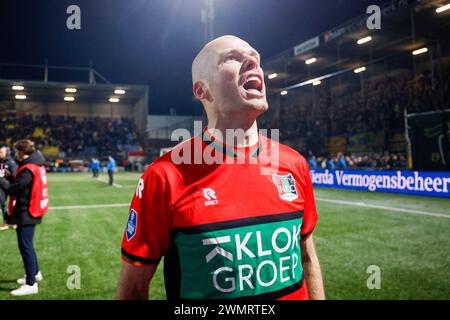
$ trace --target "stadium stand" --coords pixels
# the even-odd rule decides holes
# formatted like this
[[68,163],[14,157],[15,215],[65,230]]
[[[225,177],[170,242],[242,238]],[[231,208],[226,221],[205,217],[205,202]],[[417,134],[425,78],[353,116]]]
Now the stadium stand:
[[[259,122],[260,128],[279,128],[281,140],[308,157],[316,156],[320,167],[330,168],[330,161],[338,167],[337,158],[339,153],[344,153],[349,167],[370,167],[384,169],[396,168],[411,169],[411,148],[408,144],[409,127],[404,127],[410,115],[431,112],[442,112],[450,106],[449,92],[450,62],[448,36],[449,26],[445,19],[434,12],[432,4],[418,1],[391,1],[382,8],[382,26],[380,30],[367,30],[365,23],[366,16],[357,17],[337,27],[266,60],[264,66],[270,109]],[[441,145],[440,161],[446,165],[445,157],[449,150],[448,145]],[[356,40],[371,36],[369,44],[359,45]],[[411,54],[419,48],[423,49],[421,54]],[[421,169],[431,168],[432,164],[426,164]],[[307,64],[308,59],[314,59],[314,63]],[[422,146],[414,146],[415,151]]]
[[126,118],[118,119],[101,119],[97,117],[93,118],[76,119],[75,117],[55,117],[47,115],[38,116],[24,115],[6,117],[4,115],[1,120],[5,125],[0,128],[0,137],[5,138],[0,144],[4,144],[11,145],[12,142],[25,137],[34,140],[36,145],[49,159],[61,157],[69,159],[88,159],[95,156],[104,156],[111,154],[114,158],[119,159],[121,165],[127,153],[131,151],[139,152],[140,146],[137,133],[131,120]]
[[[147,86],[129,85],[116,85],[112,84],[92,68],[78,68],[59,66],[32,66],[3,63],[0,82],[0,144],[11,145],[19,139],[28,138],[34,141],[46,158],[48,171],[72,171],[87,170],[91,157],[99,158],[104,166],[109,155],[115,159],[120,170],[142,168],[144,164],[144,150],[152,147],[146,144],[145,134],[148,111],[148,90]],[[72,82],[73,71],[81,71],[89,74],[89,82]],[[45,72],[29,73],[30,78],[17,80],[17,73],[22,67]],[[54,70],[62,70],[66,71],[64,80],[52,77]],[[96,77],[103,82],[97,83]]]

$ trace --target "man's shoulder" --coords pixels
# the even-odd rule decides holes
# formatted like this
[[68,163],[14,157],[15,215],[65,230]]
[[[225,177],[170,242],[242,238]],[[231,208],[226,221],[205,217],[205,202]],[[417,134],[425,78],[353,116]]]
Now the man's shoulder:
[[147,173],[157,173],[161,175],[166,175],[171,172],[179,170],[178,165],[183,163],[178,163],[182,157],[184,152],[190,152],[190,157],[194,155],[194,143],[197,139],[197,136],[192,138],[188,139],[181,142],[176,145],[169,151],[153,160],[153,162],[149,165],[145,171]]
[[7,164],[11,166],[16,166],[17,168],[17,164],[15,160],[11,158],[7,158],[6,161]]
[[297,151],[291,147],[287,145],[271,139],[266,137],[265,138],[267,142],[267,145],[271,144],[271,147],[279,150],[280,160],[289,161],[298,161],[303,164],[307,162],[305,158]]

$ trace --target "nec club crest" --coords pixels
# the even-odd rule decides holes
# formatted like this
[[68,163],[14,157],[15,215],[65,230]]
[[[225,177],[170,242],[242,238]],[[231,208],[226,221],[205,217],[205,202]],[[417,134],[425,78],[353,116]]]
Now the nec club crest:
[[137,212],[133,209],[130,210],[130,211],[128,220],[126,228],[126,235],[127,241],[129,241],[135,236],[137,227],[137,218],[138,220]]
[[298,198],[298,194],[295,183],[294,177],[290,173],[286,175],[282,175],[272,174],[272,179],[274,183],[277,188],[279,196],[282,200],[291,201],[292,201]]

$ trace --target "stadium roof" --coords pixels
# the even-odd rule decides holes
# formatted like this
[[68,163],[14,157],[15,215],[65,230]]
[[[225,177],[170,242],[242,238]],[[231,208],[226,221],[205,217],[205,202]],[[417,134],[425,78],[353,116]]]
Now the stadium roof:
[[[100,74],[92,68],[39,65],[32,65],[10,64],[2,63],[0,65],[3,77],[11,76],[10,79],[0,79],[0,101],[13,101],[17,100],[16,95],[22,95],[26,96],[26,101],[36,101],[45,103],[64,102],[65,97],[73,97],[75,101],[67,101],[74,103],[86,103],[90,104],[103,103],[111,103],[110,98],[118,98],[114,102],[133,105],[137,103],[148,91],[148,87],[143,85],[134,85],[112,84]],[[27,79],[13,79],[12,77],[19,69],[27,69]],[[49,70],[51,71],[52,81],[48,81]],[[89,82],[81,82],[80,79],[89,79]],[[57,77],[59,73],[63,75],[63,79]],[[75,79],[79,81],[68,81],[68,79]],[[102,81],[102,83],[97,83],[97,80]],[[73,90],[66,91],[69,88]]]
[[[381,30],[369,30],[366,26],[368,14],[357,17],[348,22],[321,34],[275,56],[264,61],[263,65],[266,77],[274,73],[278,74],[276,78],[266,80],[268,94],[278,94],[281,90],[289,89],[307,84],[309,80],[324,76],[333,76],[362,66],[366,66],[387,58],[405,53],[411,55],[411,51],[427,45],[434,45],[438,39],[448,38],[450,31],[450,10],[439,14],[434,11],[448,1],[441,0],[427,1],[423,2],[418,0],[396,0],[381,6]],[[372,40],[360,45],[356,41],[371,35]],[[316,62],[308,65],[304,62],[311,58],[317,58]],[[410,59],[403,59],[404,64],[411,68]],[[449,44],[447,40],[439,44],[446,48]]]
[[[134,85],[93,84],[79,83],[45,82],[43,81],[30,81],[8,80],[0,79],[0,101],[14,101],[16,95],[26,95],[26,101],[37,101],[46,103],[59,102],[64,102],[64,96],[76,97],[74,103],[110,103],[109,100],[112,96],[120,99],[120,103],[133,105],[138,102],[141,97],[147,92],[148,86]],[[77,92],[73,93],[65,92],[65,88],[75,88]],[[118,89],[125,90],[125,94],[115,94],[114,91]],[[25,88],[19,91],[11,89],[14,86],[22,86]]]

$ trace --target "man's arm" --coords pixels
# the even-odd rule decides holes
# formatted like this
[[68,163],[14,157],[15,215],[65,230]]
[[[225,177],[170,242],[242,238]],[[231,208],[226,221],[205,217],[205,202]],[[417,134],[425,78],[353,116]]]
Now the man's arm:
[[148,300],[149,285],[157,268],[156,264],[147,265],[143,266],[134,266],[130,264],[123,262],[117,290],[116,295],[116,300]]
[[1,188],[11,195],[16,196],[23,192],[23,190],[27,188],[28,186],[32,184],[33,177],[30,171],[26,169],[19,174],[19,175],[14,183],[10,183],[6,178],[0,178],[0,188]]
[[317,255],[315,246],[314,241],[312,236],[301,242],[302,262],[305,277],[307,285],[309,297],[313,300],[325,300],[325,295],[320,265]]
[[14,178],[16,175],[16,174],[18,167],[17,163],[13,160],[12,159],[9,161],[10,173],[10,177],[9,181],[12,182]]

